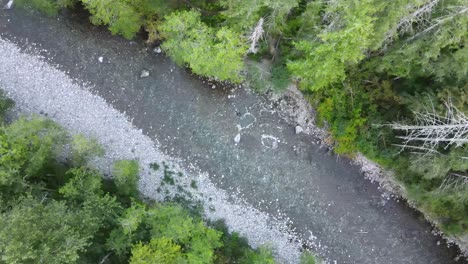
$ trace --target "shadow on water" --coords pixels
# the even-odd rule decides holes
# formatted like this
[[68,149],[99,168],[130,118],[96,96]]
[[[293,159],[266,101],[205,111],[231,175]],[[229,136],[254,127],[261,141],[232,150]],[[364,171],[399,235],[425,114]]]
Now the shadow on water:
[[[130,41],[113,36],[103,27],[94,27],[89,24],[85,10],[77,12],[64,11],[58,18],[45,18],[38,15],[32,16],[21,10],[0,11],[0,33],[2,37],[15,43],[27,52],[40,52],[49,62],[65,72],[79,83],[88,83],[92,92],[99,95],[115,108],[127,114],[134,124],[155,141],[166,154],[183,159],[182,163],[188,167],[192,165],[208,173],[217,186],[240,197],[257,208],[279,218],[291,219],[294,227],[303,239],[310,239],[313,248],[322,256],[340,263],[467,263],[463,260],[455,261],[458,252],[455,247],[447,247],[440,237],[432,235],[432,228],[419,214],[403,203],[384,197],[376,185],[364,179],[357,168],[344,158],[338,158],[313,143],[313,137],[303,134],[295,135],[294,124],[289,124],[280,118],[271,104],[264,98],[234,86],[225,87],[194,76],[189,71],[180,68],[163,55],[153,53],[151,48],[143,44],[144,35],[140,34],[136,40]],[[150,71],[150,77],[139,78],[142,70]],[[38,49],[32,49],[34,43]]]

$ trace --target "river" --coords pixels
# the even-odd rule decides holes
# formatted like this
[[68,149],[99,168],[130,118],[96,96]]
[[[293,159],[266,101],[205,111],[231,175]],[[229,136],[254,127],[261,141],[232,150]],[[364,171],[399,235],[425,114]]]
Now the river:
[[[211,180],[219,188],[244,200],[248,204],[263,212],[278,218],[291,220],[291,227],[322,257],[336,263],[404,263],[412,264],[447,263],[467,263],[463,260],[455,261],[457,251],[455,247],[450,247],[439,237],[432,234],[432,227],[416,212],[403,203],[383,196],[377,185],[366,180],[359,171],[348,159],[331,154],[325,149],[315,144],[313,136],[295,133],[295,124],[288,123],[279,116],[274,105],[264,97],[242,88],[210,83],[191,74],[185,69],[178,67],[169,59],[162,54],[155,54],[139,41],[130,41],[110,35],[105,28],[91,26],[83,16],[66,13],[56,18],[47,18],[14,9],[9,11],[0,10],[0,38],[13,42],[27,53],[34,47],[35,52],[43,48],[46,61],[72,78],[88,84],[92,93],[98,95],[120,112],[125,113],[135,126],[157,143],[165,154],[178,159],[183,166],[208,173]],[[150,77],[140,78],[141,70],[148,70]]]

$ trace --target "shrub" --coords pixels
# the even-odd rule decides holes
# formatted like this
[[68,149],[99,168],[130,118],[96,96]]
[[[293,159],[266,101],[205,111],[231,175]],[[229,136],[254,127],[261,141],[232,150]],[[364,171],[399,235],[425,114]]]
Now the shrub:
[[126,1],[118,0],[81,0],[85,6],[90,12],[92,15],[90,19],[93,24],[98,25],[107,25],[112,34],[121,34],[124,38],[131,39],[139,31],[143,24],[143,20],[140,15],[130,3]]
[[193,11],[174,12],[165,17],[165,21],[160,26],[161,33],[165,40],[162,47],[173,60],[180,65],[188,65],[194,73],[205,76],[213,77],[222,80],[227,80],[237,82],[241,81],[240,71],[244,68],[243,57],[247,50],[247,45],[236,33],[227,28],[220,28],[217,32],[202,22],[201,23],[200,13]]
[[300,260],[300,264],[317,264],[315,256],[313,255],[307,251],[305,251],[301,256]]
[[43,203],[31,198],[27,198],[15,205],[12,210],[5,213],[0,214],[0,252],[2,252],[0,260],[5,263],[75,263],[79,257],[79,253],[84,252],[88,242],[89,234],[82,233],[81,228],[83,224],[82,219],[78,213],[71,210],[62,202],[51,201],[50,203]]
[[119,193],[125,196],[134,196],[134,197],[138,196],[138,182],[139,166],[137,161],[131,160],[120,160],[115,163],[113,169],[113,177]]
[[88,139],[79,133],[78,135],[73,136],[71,144],[71,154],[72,162],[74,166],[82,166],[86,164],[91,158],[99,157],[104,155],[104,150],[100,144],[94,139]]
[[13,101],[9,98],[6,97],[4,92],[1,89],[0,92],[0,125],[4,123],[6,114],[8,110],[10,110],[14,105],[14,101]]
[[96,171],[82,167],[80,168],[75,168],[68,170],[67,174],[70,178],[66,184],[59,189],[59,193],[63,195],[65,198],[83,202],[91,196],[96,195],[103,195],[102,186],[102,176]]

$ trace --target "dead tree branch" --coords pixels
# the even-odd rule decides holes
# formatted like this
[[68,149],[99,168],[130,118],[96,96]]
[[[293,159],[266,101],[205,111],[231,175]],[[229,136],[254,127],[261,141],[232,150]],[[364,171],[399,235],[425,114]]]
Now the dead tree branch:
[[424,111],[420,112],[414,112],[416,123],[411,125],[398,123],[389,124],[391,128],[397,131],[401,131],[405,132],[405,136],[397,136],[397,138],[402,139],[403,143],[399,145],[403,150],[407,148],[413,149],[419,149],[425,153],[436,152],[439,147],[446,149],[452,146],[456,147],[460,147],[468,143],[468,118],[464,113],[460,111],[448,100],[445,104],[446,108],[445,115],[441,115],[436,112],[433,106],[430,108],[425,107]]
[[264,34],[264,27],[263,29],[264,23],[264,18],[260,18],[257,24],[253,30],[252,31],[249,37],[250,45],[248,52],[249,53],[251,53],[256,54],[258,51],[258,43],[261,38],[262,40],[262,38]]
[[449,173],[448,175],[441,184],[438,189],[439,192],[448,191],[446,190],[452,191],[455,189],[465,188],[468,184],[468,176],[456,173]]

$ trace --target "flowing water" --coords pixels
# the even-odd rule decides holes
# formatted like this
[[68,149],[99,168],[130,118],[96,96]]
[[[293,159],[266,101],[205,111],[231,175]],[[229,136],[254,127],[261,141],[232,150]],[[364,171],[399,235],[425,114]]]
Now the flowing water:
[[[102,97],[116,109],[126,114],[136,126],[159,145],[164,153],[181,160],[182,165],[206,172],[217,187],[243,198],[248,204],[275,217],[291,219],[291,228],[295,229],[303,239],[308,239],[314,250],[323,257],[338,263],[465,263],[464,260],[454,261],[458,251],[453,247],[448,248],[441,238],[433,235],[431,226],[417,213],[404,203],[385,198],[376,185],[369,182],[349,160],[332,155],[314,143],[314,137],[303,134],[296,135],[293,125],[280,118],[275,108],[267,99],[241,88],[210,83],[192,75],[188,71],[177,66],[162,54],[155,54],[138,41],[130,41],[112,36],[103,28],[90,26],[83,16],[67,13],[55,18],[46,18],[15,9],[6,11],[0,9],[0,30],[1,38],[11,41],[28,53],[33,45],[36,49],[43,49],[49,63],[66,72],[71,78],[88,83],[94,93]],[[141,70],[147,70],[151,75],[146,78],[140,78]]]

